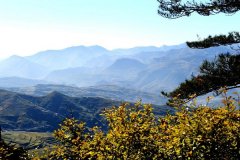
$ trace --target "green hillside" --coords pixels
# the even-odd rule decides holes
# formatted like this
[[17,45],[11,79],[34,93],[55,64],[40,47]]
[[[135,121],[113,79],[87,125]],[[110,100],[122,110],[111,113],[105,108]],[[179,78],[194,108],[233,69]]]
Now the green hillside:
[[52,133],[46,132],[34,132],[16,131],[4,131],[6,132],[2,132],[2,139],[8,144],[17,145],[29,150],[41,148],[47,146],[49,146],[55,143],[55,141],[52,135]]
[[[0,90],[0,124],[4,130],[27,131],[34,131],[41,132],[52,131],[57,128],[58,128],[58,124],[62,122],[66,118],[73,117],[80,120],[85,122],[88,127],[98,125],[105,128],[106,124],[104,119],[99,115],[103,109],[121,104],[121,102],[102,98],[96,97],[70,97],[65,95],[58,92],[53,92],[45,96],[38,97],[21,94],[4,90]],[[166,106],[161,106],[155,107],[155,111],[156,115],[164,115],[169,111],[167,110],[173,111],[173,109]]]

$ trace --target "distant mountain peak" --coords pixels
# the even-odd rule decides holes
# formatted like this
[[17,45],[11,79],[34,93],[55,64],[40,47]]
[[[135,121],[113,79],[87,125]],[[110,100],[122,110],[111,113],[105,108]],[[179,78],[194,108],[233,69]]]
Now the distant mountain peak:
[[77,98],[67,96],[63,97],[63,95],[58,92],[53,92],[47,96],[41,97],[29,96],[3,90],[0,90],[0,124],[4,129],[15,130],[21,130],[40,131],[42,132],[47,131],[51,131],[57,128],[59,123],[68,116],[72,116],[85,122],[92,128],[92,125],[97,123],[97,117],[103,108],[108,107],[119,104],[119,101],[113,101],[101,98],[85,98],[81,97]]
[[139,61],[135,59],[127,58],[123,58],[116,60],[114,64],[111,66],[121,67],[126,68],[131,66],[131,67],[135,66],[136,67],[141,67],[145,66],[144,64]]
[[83,50],[81,49],[88,50],[94,50],[95,52],[95,50],[103,52],[102,51],[104,52],[108,50],[107,49],[99,45],[86,46],[84,45],[80,45],[78,46],[73,46],[62,49],[62,51],[77,50]]
[[67,97],[67,96],[57,91],[54,91],[52,92],[45,96],[48,97]]
[[17,55],[13,55],[8,58],[24,58],[22,57]]
[[4,60],[11,61],[9,60],[14,61],[12,60],[16,61],[20,61],[19,60],[23,61],[27,61],[25,58],[17,55],[13,55],[8,58]]

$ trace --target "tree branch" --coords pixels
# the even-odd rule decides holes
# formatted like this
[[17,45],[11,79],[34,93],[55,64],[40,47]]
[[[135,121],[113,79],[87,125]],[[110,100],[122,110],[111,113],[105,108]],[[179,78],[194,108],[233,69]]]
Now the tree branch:
[[185,2],[182,2],[182,0],[158,0],[159,4],[160,3],[159,7],[158,14],[166,18],[173,19],[179,18],[185,16],[189,16],[193,13],[195,12],[201,15],[206,16],[212,15],[220,13],[224,13],[230,15],[234,14],[240,10],[240,4],[239,0],[213,0],[209,2],[201,3],[203,2],[195,2],[194,0]]
[[199,41],[187,42],[187,45],[191,48],[196,48],[200,49],[207,48],[211,47],[224,45],[227,46],[225,45],[230,45],[238,43],[240,43],[240,36],[239,32],[232,32],[228,33],[228,35],[218,35],[213,37],[211,36],[208,37],[203,40]]

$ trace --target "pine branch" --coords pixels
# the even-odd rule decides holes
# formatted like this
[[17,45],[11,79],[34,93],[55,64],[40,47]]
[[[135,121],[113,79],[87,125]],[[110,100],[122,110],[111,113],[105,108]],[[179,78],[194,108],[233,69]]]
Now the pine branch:
[[196,48],[200,49],[207,48],[211,47],[225,45],[223,46],[235,44],[238,43],[240,43],[240,36],[239,32],[231,32],[227,35],[218,35],[213,37],[211,36],[208,37],[203,40],[199,41],[187,42],[187,45],[191,48]]
[[181,99],[188,99],[188,97],[194,94],[194,95],[199,96],[214,91],[216,91],[223,87],[227,89],[238,88],[240,87],[240,54],[235,55],[227,54],[220,54],[215,60],[210,62],[208,61],[204,61],[201,66],[200,69],[200,73],[197,77],[193,76],[191,79],[184,81],[186,82],[181,83],[179,87],[173,91],[169,93],[165,93],[165,95],[171,98],[178,96]]
[[159,4],[160,3],[159,7],[158,14],[166,18],[173,19],[179,18],[185,16],[189,16],[193,13],[195,12],[201,15],[206,16],[212,15],[220,13],[224,13],[230,15],[234,14],[240,10],[240,1],[238,0],[212,0],[208,2],[202,3],[204,2],[197,2],[193,0],[192,1],[182,2],[182,0],[158,0]]

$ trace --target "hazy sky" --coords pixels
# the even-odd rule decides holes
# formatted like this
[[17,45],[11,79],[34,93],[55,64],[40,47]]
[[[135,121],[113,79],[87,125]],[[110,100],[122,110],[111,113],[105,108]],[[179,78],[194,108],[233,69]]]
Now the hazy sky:
[[204,17],[195,15],[189,18],[182,18],[175,20],[164,19],[157,14],[158,4],[157,0],[0,0],[0,58],[7,57],[14,54],[23,56],[33,54],[39,51],[50,49],[59,49],[72,46],[81,45],[100,45],[109,49],[118,48],[127,48],[137,46],[143,46],[152,45],[156,46],[177,44],[182,43],[188,40],[197,40],[197,35],[204,37],[210,34],[217,34],[226,33],[230,31],[240,31],[240,13],[231,16],[227,16],[222,14],[208,17]]

